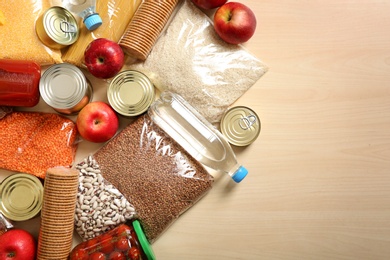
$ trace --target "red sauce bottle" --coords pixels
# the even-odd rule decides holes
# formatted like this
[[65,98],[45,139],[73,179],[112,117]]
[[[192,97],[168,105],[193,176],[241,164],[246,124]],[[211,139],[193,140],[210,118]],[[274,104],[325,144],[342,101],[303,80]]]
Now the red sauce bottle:
[[5,60],[0,60],[0,106],[22,106],[31,107],[37,105],[40,99],[39,86],[39,82],[41,75],[41,69],[40,65],[32,61],[12,60]]

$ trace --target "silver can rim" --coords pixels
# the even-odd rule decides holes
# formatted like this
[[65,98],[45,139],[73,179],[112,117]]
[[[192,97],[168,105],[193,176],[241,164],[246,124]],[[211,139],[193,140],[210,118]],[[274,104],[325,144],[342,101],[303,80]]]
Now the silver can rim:
[[[155,92],[154,85],[146,74],[136,70],[125,70],[118,73],[112,80],[107,90],[107,97],[110,104],[113,109],[118,113],[124,116],[132,117],[140,115],[147,111],[150,106],[155,98]],[[142,90],[142,96],[138,102],[134,103],[127,103],[121,96],[120,91],[122,87],[126,87],[127,83],[137,83],[141,86]]]

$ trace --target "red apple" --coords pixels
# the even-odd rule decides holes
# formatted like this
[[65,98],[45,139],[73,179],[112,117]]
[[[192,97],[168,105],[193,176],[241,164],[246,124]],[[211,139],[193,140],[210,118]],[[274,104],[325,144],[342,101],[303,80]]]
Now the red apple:
[[89,72],[94,76],[98,78],[105,79],[110,78],[114,76],[120,71],[123,66],[124,62],[124,54],[122,49],[119,44],[115,42],[105,38],[99,38],[94,40],[89,44],[85,50],[84,55],[85,64]]
[[222,39],[228,43],[234,44],[238,44],[243,43],[249,40],[253,35],[255,31],[256,27],[256,19],[255,15],[251,9],[245,5],[237,2],[228,2],[217,9],[216,13],[214,15],[214,27],[216,32]]
[[16,229],[11,229],[0,236],[0,260],[34,260],[36,256],[37,246],[36,242],[33,236],[28,232],[22,229],[18,229],[14,228]]
[[80,136],[86,140],[97,143],[106,142],[115,135],[118,129],[119,125],[119,121],[118,117],[113,109],[107,103],[100,101],[93,101],[95,102],[88,103],[79,113],[76,120],[76,125]]
[[197,7],[208,10],[209,9],[213,9],[221,6],[227,2],[227,0],[192,0],[192,1]]

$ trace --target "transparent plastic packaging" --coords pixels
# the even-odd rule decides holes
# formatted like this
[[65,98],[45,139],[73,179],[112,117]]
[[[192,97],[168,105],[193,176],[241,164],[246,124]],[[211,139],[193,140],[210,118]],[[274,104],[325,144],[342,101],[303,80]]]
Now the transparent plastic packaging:
[[51,167],[61,166],[68,167],[72,166],[77,148],[77,131],[75,123],[71,120],[54,113],[32,112],[15,111],[8,114],[0,120],[0,167],[7,170],[20,172],[29,173],[41,178],[45,178],[46,170]]
[[13,224],[4,217],[0,211],[0,236],[6,232],[14,227]]
[[143,232],[140,222],[136,220],[129,224],[122,224],[111,230],[97,237],[81,243],[74,247],[70,254],[70,260],[93,259],[117,259],[140,260],[152,260],[156,259],[153,251]]
[[82,18],[84,24],[88,30],[92,31],[96,29],[101,25],[102,25],[102,20],[98,13],[96,11],[96,0],[62,0],[62,4],[66,9]]
[[13,107],[5,106],[0,106],[0,119],[1,119],[6,116],[6,115],[10,113],[14,110]]
[[40,65],[32,61],[10,60],[0,60],[0,105],[11,106],[22,106],[31,107],[37,105],[40,99],[39,82],[41,75],[41,70]]
[[128,26],[119,43],[125,53],[135,59],[145,60],[150,52],[159,36],[169,24],[170,21],[174,18],[176,10],[181,4],[182,0],[172,0],[168,1],[164,0],[160,0],[156,1],[143,1]]
[[0,25],[0,33],[1,37],[0,46],[0,59],[26,60],[30,60],[42,65],[58,63],[62,62],[61,57],[61,52],[47,47],[40,41],[34,29],[36,20],[49,8],[51,7],[50,0],[44,0],[40,1],[32,0],[14,0],[12,1],[0,1],[0,9],[4,15],[4,24]]
[[79,171],[79,184],[77,198],[75,217],[75,227],[77,232],[84,241],[98,236],[135,217],[136,213],[134,208],[118,189],[102,177],[100,167],[91,154],[81,162],[77,164],[75,168]]
[[[84,24],[79,25],[80,31],[78,40],[63,52],[62,59],[64,61],[80,67],[85,67],[84,60],[84,52],[89,43],[95,39],[100,38],[105,38],[115,42],[119,42],[134,14],[138,8],[142,1],[143,0],[99,0],[96,4],[96,11],[103,21],[102,25],[93,31],[89,31]],[[56,4],[62,5],[62,3],[58,3],[59,0],[52,0],[53,5]]]
[[235,155],[230,145],[223,135],[201,115],[187,102],[181,96],[168,91],[166,91],[161,94],[159,99],[152,104],[149,110],[149,114],[152,120],[158,125],[186,150],[190,154],[201,163],[210,168],[226,173],[237,183],[242,181],[248,173],[247,169],[238,163]]
[[93,155],[99,166],[103,177],[118,189],[133,205],[137,213],[137,219],[142,223],[146,237],[152,243],[183,213],[190,208],[212,188],[213,178],[198,161],[193,158],[158,126],[154,124],[147,113],[140,116],[126,127]]
[[225,111],[266,73],[268,67],[261,61],[249,52],[241,45],[235,45],[229,44],[220,39],[216,33],[210,18],[194,5],[191,0],[185,0],[181,5],[169,25],[160,36],[146,60],[142,62],[132,62],[128,61],[124,68],[141,71],[148,76],[160,91],[169,90],[179,94],[212,124],[219,123]]

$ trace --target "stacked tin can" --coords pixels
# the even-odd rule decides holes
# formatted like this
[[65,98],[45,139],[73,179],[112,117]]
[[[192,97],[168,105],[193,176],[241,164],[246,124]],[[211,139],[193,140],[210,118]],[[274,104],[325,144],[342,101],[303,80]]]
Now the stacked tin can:
[[119,44],[127,55],[140,60],[145,60],[163,30],[168,22],[176,7],[180,2],[182,0],[145,0],[140,6],[127,28]]
[[38,241],[37,259],[53,259],[53,255],[57,260],[67,260],[72,247],[74,223],[74,218],[77,195],[78,187],[78,171],[76,170],[63,167],[55,167],[47,170],[44,185],[43,203],[41,213],[41,223]]
[[78,67],[68,63],[62,63],[50,66],[43,74],[39,83],[39,88],[42,99],[57,112],[67,115],[77,114],[83,107],[91,101],[93,92],[92,87],[89,81]]

